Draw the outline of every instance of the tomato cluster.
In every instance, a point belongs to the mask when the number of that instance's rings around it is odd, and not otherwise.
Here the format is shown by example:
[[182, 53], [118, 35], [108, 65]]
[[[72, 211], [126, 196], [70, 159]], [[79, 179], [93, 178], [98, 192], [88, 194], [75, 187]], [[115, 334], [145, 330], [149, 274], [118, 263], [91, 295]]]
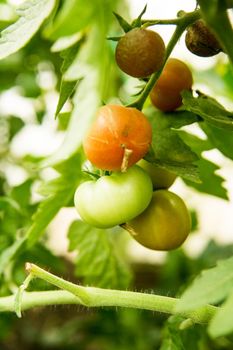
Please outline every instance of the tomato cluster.
[[[82, 219], [91, 225], [98, 228], [108, 228], [119, 225], [127, 229], [136, 240], [145, 247], [156, 250], [170, 250], [178, 247], [186, 240], [191, 228], [191, 224], [189, 212], [181, 198], [168, 190], [176, 178], [175, 174], [152, 164], [143, 159], [149, 150], [152, 142], [152, 130], [151, 125], [147, 118], [142, 112], [135, 108], [109, 104], [100, 108], [92, 125], [83, 142], [84, 153], [93, 166], [102, 171], [103, 175], [96, 180], [88, 181], [80, 185], [76, 191], [74, 200], [76, 208]], [[191, 72], [186, 64], [176, 58], [169, 58], [165, 65], [165, 46], [161, 37], [156, 33], [147, 29], [139, 28], [134, 28], [123, 36], [119, 41], [116, 48], [116, 62], [125, 73], [138, 78], [145, 78], [157, 71], [161, 70], [159, 78], [152, 89], [150, 95], [151, 103], [163, 112], [173, 111], [182, 105], [181, 92], [186, 89], [191, 89], [193, 81]]]

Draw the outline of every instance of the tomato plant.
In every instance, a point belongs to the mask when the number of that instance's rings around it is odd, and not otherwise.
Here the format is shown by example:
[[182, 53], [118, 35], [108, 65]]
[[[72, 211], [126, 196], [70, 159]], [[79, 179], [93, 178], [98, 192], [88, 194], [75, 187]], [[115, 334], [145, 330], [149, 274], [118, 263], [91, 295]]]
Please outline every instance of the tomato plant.
[[189, 27], [186, 33], [185, 40], [186, 45], [189, 51], [198, 56], [204, 57], [208, 57], [213, 56], [217, 54], [222, 50], [221, 46], [219, 42], [215, 36], [207, 26], [203, 20], [198, 20]]
[[151, 91], [150, 96], [152, 102], [154, 106], [163, 111], [172, 111], [176, 109], [182, 105], [182, 99], [181, 94], [182, 90], [189, 89], [192, 87], [193, 81], [192, 74], [190, 70], [186, 64], [180, 60], [174, 58], [170, 58], [167, 63], [160, 77]]
[[146, 77], [159, 70], [163, 63], [165, 55], [165, 46], [163, 40], [158, 33], [147, 29], [139, 28], [134, 28], [124, 35], [119, 41], [117, 45], [115, 55], [116, 61], [118, 65], [123, 71], [129, 75], [134, 77], [141, 78]]
[[183, 200], [177, 195], [167, 190], [156, 190], [153, 194], [150, 204], [143, 213], [129, 222], [127, 226], [129, 231], [132, 235], [132, 237], [145, 247], [155, 250], [170, 250], [178, 248], [186, 240], [191, 228], [191, 221], [189, 212]]
[[154, 189], [166, 189], [170, 187], [174, 182], [177, 176], [173, 173], [172, 173], [167, 170], [154, 165], [146, 160], [142, 159], [137, 164], [141, 167], [150, 175]]
[[94, 227], [107, 228], [119, 225], [139, 215], [149, 205], [152, 195], [152, 184], [150, 179], [146, 172], [136, 165], [129, 169], [124, 173], [114, 173], [109, 176], [103, 176], [96, 181], [87, 181], [80, 185], [76, 191], [75, 196], [75, 205], [82, 219]]
[[[89, 1], [39, 0], [18, 1], [0, 0], [0, 7], [0, 233], [0, 349], [14, 350], [19, 349], [101, 349], [116, 350], [194, 349], [233, 350], [232, 292], [233, 288], [232, 202], [233, 118], [232, 108], [233, 88], [233, 31], [231, 17], [232, 0], [146, 1], [147, 6], [140, 8], [142, 1], [124, 0]], [[167, 190], [177, 176], [173, 193]], [[140, 244], [136, 244], [125, 229], [129, 230]], [[218, 56], [206, 57], [219, 51]], [[190, 211], [192, 220], [190, 236]]]
[[129, 108], [117, 105], [107, 105], [100, 108], [96, 120], [85, 138], [83, 143], [84, 151], [89, 161], [97, 167], [101, 169], [119, 171], [124, 165], [124, 157], [126, 153], [127, 167], [130, 167], [143, 157], [149, 149], [152, 137], [152, 130], [149, 122], [143, 113], [134, 108]]

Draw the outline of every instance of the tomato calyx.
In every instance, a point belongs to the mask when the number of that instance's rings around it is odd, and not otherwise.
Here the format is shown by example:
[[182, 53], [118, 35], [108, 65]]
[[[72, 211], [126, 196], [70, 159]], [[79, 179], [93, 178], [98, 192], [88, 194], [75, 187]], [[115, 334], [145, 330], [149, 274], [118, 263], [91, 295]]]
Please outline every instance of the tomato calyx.
[[132, 154], [133, 154], [133, 150], [129, 149], [124, 146], [122, 146], [124, 149], [124, 153], [121, 166], [121, 172], [126, 172], [128, 168], [129, 162], [129, 160]]

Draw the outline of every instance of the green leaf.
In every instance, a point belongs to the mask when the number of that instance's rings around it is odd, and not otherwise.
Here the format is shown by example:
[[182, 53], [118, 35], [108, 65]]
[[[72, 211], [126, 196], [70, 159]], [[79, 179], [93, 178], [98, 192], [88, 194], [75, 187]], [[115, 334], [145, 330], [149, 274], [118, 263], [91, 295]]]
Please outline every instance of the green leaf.
[[118, 14], [114, 12], [113, 13], [121, 27], [124, 31], [125, 33], [129, 32], [132, 28], [132, 27], [123, 17]]
[[[60, 92], [59, 99], [56, 110], [55, 115], [56, 116], [58, 115], [66, 101], [70, 97], [74, 90], [77, 84], [77, 80], [71, 81], [66, 81], [62, 76], [60, 87]], [[75, 58], [76, 57], [82, 41], [82, 39], [80, 39], [80, 41], [74, 43], [72, 46], [65, 50], [61, 52], [61, 56], [63, 59], [63, 63], [61, 68], [61, 72], [64, 74], [73, 62]]]
[[232, 292], [226, 301], [216, 313], [210, 323], [208, 329], [208, 333], [209, 333], [211, 337], [215, 338], [220, 336], [224, 336], [233, 332], [233, 311], [232, 313], [233, 307], [233, 292]]
[[185, 144], [178, 134], [174, 129], [197, 122], [197, 118], [195, 114], [185, 111], [164, 114], [153, 109], [149, 109], [144, 112], [148, 116], [152, 126], [153, 132], [152, 149], [146, 157], [147, 160], [154, 163], [159, 166], [176, 173], [176, 174], [192, 181], [199, 181], [197, 166], [194, 162], [198, 161], [198, 156], [193, 152], [189, 146]]
[[92, 85], [96, 78], [95, 72], [89, 72], [89, 74], [79, 83], [79, 87], [74, 97], [75, 106], [70, 118], [69, 126], [68, 127], [65, 138], [61, 146], [53, 155], [42, 162], [42, 167], [50, 166], [62, 162], [66, 159], [74, 154], [78, 151], [82, 144], [83, 139], [89, 128], [91, 123], [94, 119], [96, 112], [97, 108], [100, 103], [97, 91], [93, 88], [92, 90]]
[[71, 114], [70, 112], [65, 112], [63, 113], [59, 113], [58, 118], [58, 130], [62, 130], [63, 131], [67, 129], [68, 125], [70, 120]]
[[233, 257], [229, 258], [230, 259], [219, 261], [216, 267], [203, 271], [200, 276], [198, 276], [187, 290], [185, 291], [177, 305], [177, 311], [184, 311], [196, 309], [209, 303], [216, 303], [220, 302], [225, 298], [232, 292], [233, 288]]
[[208, 123], [217, 127], [229, 130], [233, 130], [233, 113], [227, 110], [222, 106], [214, 99], [205, 95], [201, 95], [195, 98], [190, 91], [185, 91], [182, 93], [183, 101], [182, 99], [185, 109], [196, 114], [202, 118]]
[[202, 152], [212, 149], [211, 143], [207, 140], [203, 140], [193, 135], [187, 133], [183, 131], [178, 130], [177, 132], [186, 144], [189, 145], [192, 150], [199, 156], [199, 160], [197, 162], [200, 174], [201, 183], [197, 183], [191, 182], [187, 180], [184, 180], [188, 185], [193, 187], [197, 190], [201, 192], [216, 196], [217, 197], [225, 199], [228, 199], [228, 195], [226, 190], [223, 186], [224, 179], [215, 172], [221, 168], [207, 159], [202, 157]]
[[107, 37], [107, 40], [118, 42], [122, 37], [123, 36], [117, 36], [113, 37]]
[[69, 229], [68, 237], [70, 241], [70, 244], [69, 248], [71, 251], [78, 250], [78, 254], [76, 260], [76, 275], [84, 278], [84, 284], [91, 285], [107, 288], [126, 288], [129, 284], [131, 276], [127, 267], [119, 258], [113, 243], [113, 239], [114, 233], [110, 230], [96, 229], [81, 221], [74, 221], [71, 225]]
[[212, 144], [215, 147], [225, 156], [233, 160], [233, 138], [232, 131], [224, 130], [226, 129], [221, 129], [209, 124], [205, 123], [200, 123], [200, 125], [202, 129], [205, 133]]
[[163, 333], [163, 337], [162, 344], [159, 350], [185, 350], [181, 337], [181, 333], [179, 330], [179, 326], [180, 324], [183, 320], [184, 319], [178, 316], [172, 316], [167, 320], [166, 325]]
[[31, 193], [32, 179], [28, 179], [23, 183], [13, 188], [9, 196], [19, 203], [21, 208], [23, 207], [24, 208], [28, 206], [30, 202], [31, 198]]
[[16, 11], [20, 18], [14, 23], [1, 32], [0, 43], [0, 59], [4, 58], [14, 53], [23, 47], [33, 36], [37, 32], [44, 21], [51, 13], [55, 6], [56, 2], [55, 0], [31, 0], [23, 3]]
[[133, 28], [137, 27], [141, 27], [141, 19], [143, 15], [146, 11], [147, 7], [147, 4], [146, 4], [141, 12], [137, 18], [132, 22], [132, 26]]
[[51, 52], [58, 52], [63, 51], [73, 46], [82, 39], [82, 34], [80, 33], [76, 33], [70, 36], [64, 37], [59, 38], [52, 46], [51, 48]]
[[24, 249], [26, 241], [26, 237], [21, 237], [23, 238], [18, 239], [10, 246], [4, 250], [0, 256], [0, 275], [3, 273], [9, 264], [9, 263], [18, 253]]
[[57, 169], [60, 173], [60, 176], [50, 181], [51, 182], [44, 183], [40, 190], [40, 193], [48, 197], [40, 203], [36, 212], [32, 218], [32, 223], [26, 234], [27, 236], [27, 242], [29, 246], [33, 245], [41, 236], [44, 232], [45, 229], [61, 208], [66, 206], [71, 200], [78, 185], [82, 179], [81, 164], [81, 158], [79, 155], [75, 155], [64, 163]]
[[71, 0], [63, 2], [62, 7], [54, 21], [53, 25], [48, 27], [45, 32], [45, 35], [53, 39], [56, 39], [60, 37], [69, 36], [74, 34], [80, 31], [90, 24], [94, 20], [96, 11], [98, 11], [98, 8], [96, 8], [96, 3], [97, 2], [93, 1], [87, 4], [86, 0]]
[[193, 325], [191, 320], [182, 318], [178, 315], [174, 315], [169, 317], [165, 324], [163, 331], [162, 343], [160, 349], [161, 350], [193, 350], [210, 349], [205, 345], [206, 339], [206, 335], [205, 328], [197, 325]]
[[61, 80], [60, 88], [60, 92], [59, 99], [56, 110], [55, 115], [57, 117], [65, 103], [70, 97], [74, 91], [77, 84], [77, 82], [75, 81], [70, 82], [64, 81], [64, 79]]

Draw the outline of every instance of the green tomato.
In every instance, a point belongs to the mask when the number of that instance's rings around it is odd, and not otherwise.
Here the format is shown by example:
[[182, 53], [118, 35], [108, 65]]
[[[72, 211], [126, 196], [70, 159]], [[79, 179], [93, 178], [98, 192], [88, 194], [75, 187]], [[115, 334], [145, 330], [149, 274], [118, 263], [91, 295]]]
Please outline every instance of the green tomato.
[[96, 181], [88, 181], [80, 185], [76, 191], [74, 199], [75, 206], [79, 214], [84, 221], [97, 228], [109, 228], [126, 222], [137, 216], [144, 211], [149, 204], [152, 197], [153, 189], [151, 179], [145, 171], [136, 165], [131, 167], [124, 173], [117, 172], [113, 173], [109, 176], [103, 176]]
[[154, 189], [166, 189], [170, 187], [174, 182], [177, 176], [175, 174], [168, 171], [162, 168], [160, 168], [147, 161], [143, 159], [141, 159], [137, 164], [142, 168], [150, 175]]
[[125, 228], [130, 232], [134, 239], [144, 246], [154, 250], [170, 250], [178, 248], [186, 239], [191, 229], [191, 220], [189, 212], [183, 200], [175, 194], [167, 190], [159, 190], [154, 192], [150, 204], [144, 212], [125, 225]]

